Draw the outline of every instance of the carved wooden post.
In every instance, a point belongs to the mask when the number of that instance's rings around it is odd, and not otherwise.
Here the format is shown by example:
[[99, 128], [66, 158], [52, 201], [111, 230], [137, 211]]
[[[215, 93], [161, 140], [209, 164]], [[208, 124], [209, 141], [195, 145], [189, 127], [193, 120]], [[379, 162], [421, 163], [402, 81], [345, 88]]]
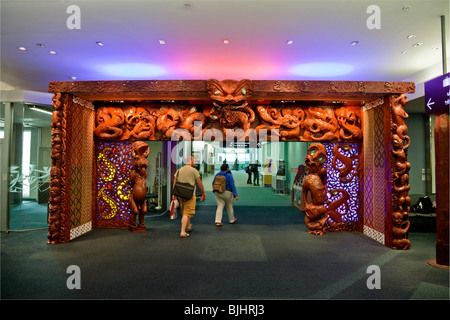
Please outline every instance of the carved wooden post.
[[67, 219], [66, 186], [66, 174], [65, 170], [66, 166], [66, 129], [67, 99], [67, 94], [55, 93], [52, 99], [53, 112], [52, 123], [52, 136], [51, 140], [52, 146], [52, 151], [51, 155], [52, 163], [50, 182], [49, 215], [48, 221], [49, 225], [47, 239], [48, 237], [48, 244], [54, 244], [68, 241], [68, 234], [70, 226], [66, 225], [68, 220], [70, 224], [70, 219]]
[[448, 113], [436, 115], [435, 132], [435, 136], [436, 180], [436, 201], [437, 205], [436, 224], [436, 263], [439, 265], [449, 266], [449, 117]]
[[410, 164], [407, 160], [407, 152], [410, 145], [410, 139], [408, 135], [408, 129], [406, 123], [408, 116], [404, 109], [407, 102], [406, 95], [403, 94], [391, 97], [391, 126], [392, 134], [391, 177], [392, 211], [392, 247], [396, 249], [401, 249], [405, 250], [409, 248], [410, 244], [410, 240], [406, 238], [410, 225], [409, 219], [410, 205], [410, 198], [408, 194], [410, 189], [409, 180], [409, 176]]

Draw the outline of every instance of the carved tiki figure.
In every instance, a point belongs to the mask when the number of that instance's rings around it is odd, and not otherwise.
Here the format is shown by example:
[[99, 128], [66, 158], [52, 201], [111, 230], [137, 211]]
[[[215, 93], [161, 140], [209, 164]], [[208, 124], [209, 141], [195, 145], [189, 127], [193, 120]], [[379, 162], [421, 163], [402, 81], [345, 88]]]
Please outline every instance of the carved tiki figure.
[[[132, 190], [130, 198], [130, 205], [132, 216], [129, 226], [129, 230], [134, 232], [146, 230], [144, 223], [144, 217], [147, 212], [146, 196], [147, 192], [146, 180], [147, 176], [146, 170], [148, 166], [147, 157], [149, 153], [149, 147], [146, 142], [138, 141], [133, 143], [133, 149], [134, 147], [133, 156], [132, 169], [130, 175], [130, 179], [132, 186]], [[136, 222], [136, 218], [139, 214], [139, 223]]]
[[97, 137], [102, 140], [111, 141], [118, 140], [122, 137], [123, 131], [121, 127], [124, 123], [125, 119], [124, 111], [120, 108], [110, 107], [102, 107], [97, 110], [96, 119], [96, 127], [94, 132]]
[[312, 143], [308, 150], [308, 154], [305, 159], [305, 163], [310, 173], [304, 179], [302, 188], [301, 201], [305, 208], [305, 223], [308, 228], [308, 233], [316, 235], [323, 235], [325, 232], [325, 225], [327, 218], [325, 214], [327, 210], [325, 206], [326, 197], [326, 170], [323, 165], [326, 161], [326, 151], [324, 146], [319, 143]]
[[210, 114], [212, 119], [217, 119], [220, 125], [225, 128], [233, 128], [237, 125], [245, 131], [249, 129], [251, 124], [255, 119], [255, 112], [249, 107], [247, 107], [249, 97], [251, 96], [252, 90], [251, 80], [245, 79], [240, 81], [232, 80], [226, 80], [220, 81], [213, 79], [207, 80], [207, 88], [208, 94], [212, 102], [215, 107]]

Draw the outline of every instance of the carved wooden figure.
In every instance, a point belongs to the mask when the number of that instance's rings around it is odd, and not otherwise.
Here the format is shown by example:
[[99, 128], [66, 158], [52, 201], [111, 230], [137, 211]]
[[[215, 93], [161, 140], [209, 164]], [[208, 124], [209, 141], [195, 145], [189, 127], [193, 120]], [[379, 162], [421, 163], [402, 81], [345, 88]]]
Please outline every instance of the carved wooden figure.
[[[308, 233], [316, 235], [321, 235], [325, 234], [325, 225], [327, 218], [325, 214], [327, 209], [325, 206], [326, 196], [326, 170], [323, 165], [326, 160], [326, 151], [324, 146], [319, 143], [314, 143], [309, 146], [308, 153], [305, 159], [305, 163], [310, 173], [304, 179], [302, 188], [301, 201], [305, 208], [305, 223], [308, 228]], [[308, 200], [309, 196], [311, 197], [311, 201]]]
[[[146, 201], [147, 189], [146, 182], [147, 174], [146, 170], [148, 166], [147, 157], [149, 153], [149, 147], [147, 143], [138, 140], [137, 142], [133, 143], [134, 155], [132, 166], [133, 166], [130, 175], [130, 179], [132, 186], [132, 190], [130, 198], [130, 204], [131, 212], [133, 213], [132, 220], [129, 225], [129, 230], [133, 232], [141, 232], [146, 230], [144, 223], [144, 217], [147, 212], [147, 206]], [[136, 216], [139, 216], [138, 224], [136, 221]]]

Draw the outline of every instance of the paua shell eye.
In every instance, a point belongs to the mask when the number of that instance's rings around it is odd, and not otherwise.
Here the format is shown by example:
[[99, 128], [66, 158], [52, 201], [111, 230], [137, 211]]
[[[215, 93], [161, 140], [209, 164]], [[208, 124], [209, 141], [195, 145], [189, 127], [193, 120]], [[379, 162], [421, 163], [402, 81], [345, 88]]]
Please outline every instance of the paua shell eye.
[[241, 91], [243, 95], [246, 95], [246, 90], [244, 87]]
[[218, 90], [214, 92], [215, 95], [219, 95], [222, 93]]
[[310, 155], [314, 155], [316, 151], [316, 149], [312, 149], [310, 152]]
[[318, 157], [320, 158], [318, 159], [321, 164], [324, 160], [325, 159], [321, 156], [322, 157]]

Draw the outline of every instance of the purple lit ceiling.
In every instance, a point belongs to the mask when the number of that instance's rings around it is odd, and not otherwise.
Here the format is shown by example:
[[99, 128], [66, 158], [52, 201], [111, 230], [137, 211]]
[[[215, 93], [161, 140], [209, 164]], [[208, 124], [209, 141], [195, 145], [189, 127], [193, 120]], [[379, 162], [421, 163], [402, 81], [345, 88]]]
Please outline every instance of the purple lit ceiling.
[[[165, 1], [103, 1], [2, 0], [1, 5], [1, 43], [2, 81], [12, 87], [26, 90], [47, 91], [49, 81], [66, 81], [74, 77], [78, 80], [190, 79], [227, 78], [240, 79], [244, 78], [264, 80], [275, 79], [404, 81], [425, 70], [432, 68], [439, 71], [441, 60], [440, 16], [449, 12], [449, 1], [323, 1], [259, 1], [255, 0]], [[69, 5], [77, 5], [80, 9], [80, 29], [68, 30], [66, 23], [71, 14], [65, 13]], [[380, 7], [380, 29], [369, 29], [366, 22], [371, 16], [366, 10], [371, 4]], [[96, 41], [104, 42], [104, 46], [97, 46]], [[164, 40], [167, 44], [161, 45], [158, 40]], [[350, 45], [352, 41], [359, 41], [355, 46]], [[27, 51], [17, 50], [23, 45]], [[223, 39], [228, 39], [230, 44], [224, 44]], [[407, 39], [412, 33], [416, 38]], [[38, 42], [46, 46], [39, 48]], [[422, 45], [413, 47], [419, 41]], [[49, 54], [52, 49], [56, 54]]]

